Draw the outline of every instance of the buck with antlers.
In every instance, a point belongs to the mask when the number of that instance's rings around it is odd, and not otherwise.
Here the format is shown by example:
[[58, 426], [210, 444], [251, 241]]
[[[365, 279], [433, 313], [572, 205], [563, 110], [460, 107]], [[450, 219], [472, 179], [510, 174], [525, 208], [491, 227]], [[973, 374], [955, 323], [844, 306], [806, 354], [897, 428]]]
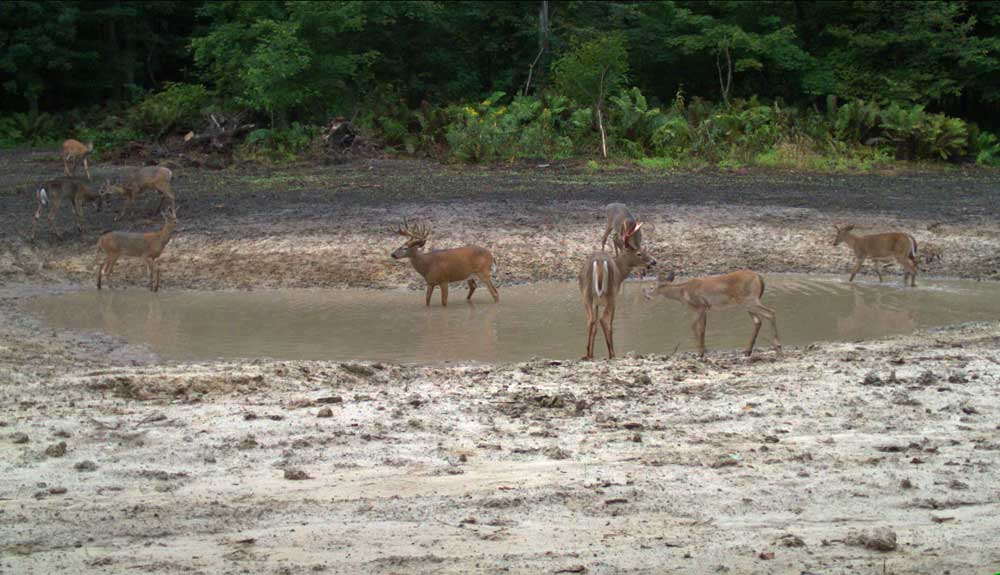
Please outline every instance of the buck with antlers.
[[498, 292], [491, 280], [491, 273], [495, 271], [494, 257], [489, 250], [476, 246], [465, 246], [457, 248], [424, 252], [423, 249], [432, 231], [427, 225], [411, 227], [405, 217], [403, 225], [394, 232], [410, 239], [392, 253], [391, 257], [395, 259], [409, 259], [413, 267], [427, 281], [426, 305], [430, 306], [430, 301], [435, 287], [440, 286], [442, 307], [447, 305], [449, 283], [467, 281], [469, 290], [466, 300], [470, 300], [477, 286], [474, 275], [487, 287], [495, 302], [499, 302]]
[[171, 189], [172, 171], [168, 168], [160, 166], [146, 166], [141, 168], [131, 170], [124, 175], [120, 184], [109, 186], [108, 191], [121, 194], [126, 198], [121, 213], [114, 219], [117, 221], [123, 218], [131, 207], [135, 205], [137, 195], [141, 192], [148, 189], [155, 190], [160, 196], [160, 201], [155, 212], [161, 212], [165, 200], [169, 199], [171, 211], [175, 208], [175, 196]]
[[774, 310], [763, 305], [760, 301], [764, 291], [764, 282], [762, 277], [754, 271], [744, 270], [722, 275], [695, 278], [674, 285], [674, 272], [670, 272], [667, 276], [659, 278], [656, 286], [643, 291], [645, 298], [649, 300], [658, 295], [684, 303], [697, 313], [696, 318], [692, 326], [698, 348], [698, 357], [704, 357], [705, 347], [706, 315], [709, 310], [738, 305], [743, 306], [748, 312], [754, 324], [753, 332], [746, 353], [747, 357], [751, 355], [763, 318], [770, 322], [773, 332], [773, 345], [776, 351], [781, 349], [777, 330]]
[[[634, 268], [649, 269], [656, 264], [655, 259], [639, 249], [633, 249], [626, 243], [624, 249], [615, 257], [603, 251], [593, 253], [585, 262], [578, 275], [579, 285], [587, 318], [588, 336], [586, 353], [583, 359], [592, 359], [598, 323], [600, 325], [608, 350], [609, 358], [614, 358], [613, 327], [616, 299], [621, 291], [623, 283]], [[637, 231], [643, 223], [636, 223], [633, 231]]]
[[93, 142], [85, 144], [75, 139], [68, 139], [63, 142], [61, 149], [61, 157], [64, 163], [64, 171], [65, 175], [72, 175], [68, 165], [72, 163], [73, 167], [72, 172], [75, 174], [79, 161], [82, 159], [88, 181], [91, 178], [87, 158], [89, 154], [93, 151]]
[[[855, 226], [851, 225], [839, 226], [835, 225], [836, 235], [833, 246], [845, 243], [853, 250], [856, 262], [849, 279], [851, 283], [866, 259], [881, 260], [894, 258], [904, 270], [903, 284], [915, 287], [915, 279], [917, 271], [917, 244], [912, 235], [898, 232], [882, 233], [862, 236], [851, 233]], [[876, 262], [875, 269], [880, 283], [882, 279], [881, 270]]]
[[160, 272], [157, 260], [169, 242], [176, 227], [177, 222], [175, 209], [168, 212], [163, 212], [164, 224], [160, 231], [155, 232], [137, 233], [114, 231], [106, 232], [99, 238], [98, 245], [99, 251], [105, 253], [105, 260], [100, 264], [97, 275], [97, 288], [102, 289], [102, 277], [110, 278], [115, 263], [119, 257], [124, 256], [134, 258], [141, 258], [146, 264], [150, 277], [149, 289], [154, 292], [158, 291], [160, 283]]
[[612, 241], [616, 256], [627, 247], [636, 250], [641, 250], [641, 235], [639, 223], [623, 203], [613, 203], [606, 206], [606, 212], [607, 216], [606, 229], [603, 236], [601, 250], [605, 248], [608, 237], [613, 231]]
[[88, 181], [81, 178], [73, 177], [59, 177], [43, 184], [35, 191], [36, 209], [33, 218], [31, 230], [31, 239], [35, 238], [37, 224], [44, 208], [48, 206], [48, 221], [49, 231], [61, 238], [61, 234], [55, 227], [55, 220], [62, 202], [67, 200], [71, 203], [79, 232], [82, 237], [84, 232], [83, 219], [83, 204], [89, 202], [96, 202], [98, 211], [102, 209], [103, 199], [107, 192], [107, 184], [97, 191]]

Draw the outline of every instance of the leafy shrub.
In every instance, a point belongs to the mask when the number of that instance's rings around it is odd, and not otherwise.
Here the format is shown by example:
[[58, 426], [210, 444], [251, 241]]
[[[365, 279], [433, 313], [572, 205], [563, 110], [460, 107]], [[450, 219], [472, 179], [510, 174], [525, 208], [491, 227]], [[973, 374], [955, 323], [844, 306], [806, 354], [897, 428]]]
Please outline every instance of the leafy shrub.
[[880, 113], [880, 126], [886, 140], [895, 146], [897, 159], [946, 159], [963, 154], [968, 144], [968, 130], [964, 121], [956, 118], [950, 118], [942, 114], [927, 114], [921, 105], [906, 107], [894, 103]]
[[977, 164], [991, 166], [1000, 166], [1000, 141], [994, 134], [987, 132], [981, 132], [977, 129], [974, 134], [970, 134], [970, 151], [973, 155]]
[[499, 103], [504, 96], [503, 92], [496, 92], [479, 104], [450, 107], [449, 112], [452, 119], [446, 129], [446, 137], [452, 156], [459, 160], [469, 162], [487, 162], [520, 157], [533, 157], [557, 159], [569, 156], [573, 148], [572, 140], [561, 132], [563, 117], [568, 108], [567, 100], [560, 98], [553, 99], [549, 103], [531, 96], [516, 96], [507, 107]]
[[248, 134], [241, 147], [241, 153], [247, 158], [259, 161], [284, 162], [293, 160], [308, 148], [322, 130], [318, 127], [302, 125], [294, 121], [287, 129], [257, 129]]
[[150, 95], [130, 111], [130, 122], [134, 128], [144, 131], [158, 138], [173, 130], [188, 130], [200, 127], [202, 112], [210, 102], [211, 94], [203, 85], [196, 84], [170, 83], [161, 91]]
[[29, 112], [27, 113], [14, 113], [0, 120], [0, 141], [6, 146], [25, 144], [33, 146], [48, 145], [58, 141], [59, 137], [57, 130], [57, 118], [47, 113]]

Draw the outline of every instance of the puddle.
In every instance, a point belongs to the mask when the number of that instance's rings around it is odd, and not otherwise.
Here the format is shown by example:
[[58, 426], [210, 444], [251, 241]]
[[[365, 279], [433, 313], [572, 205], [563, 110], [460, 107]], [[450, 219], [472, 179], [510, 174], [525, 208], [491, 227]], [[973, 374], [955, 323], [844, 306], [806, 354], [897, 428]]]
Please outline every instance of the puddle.
[[[163, 291], [156, 295], [142, 289], [86, 291], [30, 299], [23, 305], [51, 326], [76, 330], [99, 330], [137, 344], [146, 344], [162, 357], [177, 359], [248, 358], [358, 360], [428, 363], [448, 361], [510, 362], [536, 357], [575, 358], [582, 355], [585, 345], [585, 318], [576, 282], [500, 287], [502, 302], [495, 306], [485, 289], [478, 290], [471, 306], [464, 301], [465, 292], [454, 286], [449, 308], [441, 308], [436, 295], [432, 308], [423, 306], [423, 292], [400, 290], [273, 290], [249, 292]], [[843, 278], [769, 274], [763, 303], [776, 309], [780, 336], [784, 345], [801, 345], [816, 341], [869, 339], [967, 321], [1000, 319], [1000, 284], [974, 281], [921, 279], [918, 289], [904, 289], [896, 283], [846, 283]], [[615, 333], [617, 352], [664, 353], [694, 349], [690, 327], [693, 317], [681, 304], [663, 299], [644, 301], [638, 282], [629, 282], [616, 314]], [[743, 348], [753, 325], [744, 310], [728, 309], [709, 313], [706, 342], [709, 350]], [[764, 324], [757, 346], [770, 347], [770, 329]], [[606, 350], [598, 333], [596, 356], [603, 358]]]

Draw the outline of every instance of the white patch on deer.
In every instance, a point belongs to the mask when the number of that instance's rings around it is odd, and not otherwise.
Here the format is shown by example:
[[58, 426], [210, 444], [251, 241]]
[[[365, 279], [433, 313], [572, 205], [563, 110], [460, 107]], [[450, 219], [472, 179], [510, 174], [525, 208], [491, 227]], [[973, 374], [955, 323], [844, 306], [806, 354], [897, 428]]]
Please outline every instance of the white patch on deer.
[[43, 205], [47, 205], [48, 202], [46, 189], [43, 187], [38, 190], [37, 195], [38, 199]]
[[600, 279], [598, 272], [598, 261], [593, 261], [593, 276], [594, 288], [597, 296], [599, 297], [603, 296], [606, 290], [608, 279], [608, 261], [601, 262], [603, 263], [604, 276]]

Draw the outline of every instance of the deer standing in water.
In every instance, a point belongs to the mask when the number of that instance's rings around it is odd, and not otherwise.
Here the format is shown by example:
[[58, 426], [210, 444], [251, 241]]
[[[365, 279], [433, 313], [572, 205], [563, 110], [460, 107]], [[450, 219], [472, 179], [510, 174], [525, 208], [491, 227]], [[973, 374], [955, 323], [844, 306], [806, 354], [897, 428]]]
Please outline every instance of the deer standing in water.
[[[834, 225], [837, 232], [833, 245], [835, 246], [845, 242], [854, 252], [856, 262], [849, 279], [851, 283], [866, 259], [881, 260], [894, 258], [904, 270], [903, 284], [915, 287], [915, 279], [917, 271], [917, 244], [913, 236], [904, 233], [894, 232], [860, 236], [851, 233], [855, 226], [851, 225], [839, 226]], [[876, 260], [875, 269], [880, 282], [882, 281], [881, 270]]]
[[115, 218], [116, 222], [125, 216], [129, 208], [135, 205], [137, 195], [144, 190], [151, 189], [157, 191], [161, 197], [155, 212], [161, 211], [165, 200], [169, 199], [171, 211], [175, 208], [175, 196], [171, 189], [172, 171], [166, 167], [158, 166], [146, 166], [141, 168], [131, 170], [125, 174], [120, 184], [110, 186], [108, 191], [121, 194], [126, 197], [121, 213]]
[[160, 281], [160, 272], [157, 260], [169, 242], [176, 227], [177, 220], [175, 209], [163, 213], [164, 224], [160, 231], [154, 232], [139, 233], [115, 231], [106, 232], [99, 238], [98, 245], [99, 251], [105, 253], [105, 260], [100, 264], [97, 275], [97, 288], [102, 289], [102, 276], [110, 278], [115, 263], [119, 257], [141, 258], [146, 264], [150, 277], [149, 287], [151, 291], [158, 292]]
[[61, 238], [61, 234], [55, 227], [55, 220], [62, 202], [67, 200], [71, 203], [79, 232], [82, 238], [84, 232], [83, 219], [83, 204], [87, 202], [96, 202], [98, 211], [102, 209], [104, 196], [107, 192], [107, 183], [99, 190], [95, 190], [87, 180], [75, 177], [59, 177], [41, 185], [35, 192], [36, 202], [36, 210], [33, 217], [31, 232], [31, 239], [35, 239], [37, 223], [44, 209], [48, 205], [48, 221], [49, 231]]
[[72, 163], [74, 175], [78, 166], [78, 162], [82, 159], [88, 181], [91, 177], [88, 164], [88, 156], [93, 150], [93, 142], [85, 144], [75, 139], [68, 139], [63, 142], [61, 149], [61, 157], [64, 163], [64, 172], [66, 176], [71, 175], [68, 163]]
[[621, 203], [613, 203], [606, 206], [607, 219], [606, 228], [603, 236], [601, 249], [604, 250], [609, 235], [613, 232], [612, 241], [616, 256], [627, 247], [636, 250], [641, 250], [641, 235], [638, 222], [625, 205]]
[[[656, 264], [655, 260], [643, 251], [627, 247], [614, 257], [603, 251], [595, 252], [586, 260], [579, 273], [578, 280], [588, 324], [588, 337], [586, 353], [583, 359], [592, 359], [597, 327], [600, 325], [608, 350], [609, 358], [614, 358], [613, 327], [616, 299], [621, 291], [623, 283], [634, 268], [649, 269]], [[639, 223], [635, 227], [635, 232], [643, 224]]]
[[397, 234], [410, 238], [390, 255], [395, 259], [409, 259], [413, 267], [427, 282], [426, 303], [429, 307], [434, 287], [439, 286], [441, 290], [441, 303], [443, 307], [447, 305], [449, 283], [467, 281], [469, 290], [466, 300], [470, 300], [477, 286], [473, 275], [479, 278], [486, 286], [496, 303], [500, 302], [498, 292], [491, 280], [491, 273], [495, 271], [494, 258], [489, 250], [476, 246], [470, 246], [426, 252], [422, 251], [432, 231], [428, 226], [411, 227], [404, 217], [403, 226], [396, 230]]
[[775, 311], [759, 302], [765, 287], [763, 278], [754, 271], [744, 270], [722, 275], [695, 278], [674, 285], [674, 274], [672, 270], [667, 276], [659, 278], [656, 286], [643, 292], [646, 299], [651, 300], [656, 294], [684, 303], [697, 313], [696, 318], [692, 326], [698, 348], [698, 357], [704, 357], [705, 347], [706, 316], [709, 310], [737, 305], [745, 306], [754, 324], [753, 332], [745, 355], [751, 356], [763, 318], [770, 322], [773, 332], [773, 347], [780, 352], [780, 343], [775, 318]]

